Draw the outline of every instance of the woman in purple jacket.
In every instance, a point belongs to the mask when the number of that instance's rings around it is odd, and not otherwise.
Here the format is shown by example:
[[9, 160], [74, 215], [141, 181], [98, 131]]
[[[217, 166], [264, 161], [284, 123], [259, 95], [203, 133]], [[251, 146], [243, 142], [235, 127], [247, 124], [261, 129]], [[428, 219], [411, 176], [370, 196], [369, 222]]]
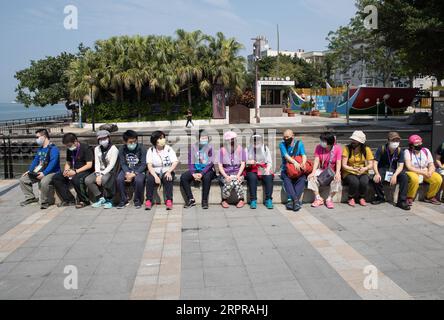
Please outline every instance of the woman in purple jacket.
[[217, 177], [214, 169], [213, 156], [213, 148], [210, 144], [209, 136], [203, 132], [205, 130], [199, 130], [199, 142], [191, 146], [190, 146], [188, 154], [188, 163], [189, 171], [188, 171], [181, 175], [181, 184], [186, 196], [184, 208], [190, 208], [195, 206], [196, 202], [191, 190], [191, 184], [193, 181], [202, 183], [202, 209], [209, 209], [208, 201], [211, 184], [212, 181]]

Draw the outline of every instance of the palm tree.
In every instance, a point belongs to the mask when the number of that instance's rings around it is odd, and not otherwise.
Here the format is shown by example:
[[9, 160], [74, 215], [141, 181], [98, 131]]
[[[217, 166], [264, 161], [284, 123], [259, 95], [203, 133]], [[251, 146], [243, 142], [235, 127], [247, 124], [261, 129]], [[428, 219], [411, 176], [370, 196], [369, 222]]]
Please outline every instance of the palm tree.
[[[201, 88], [200, 84], [203, 78], [203, 71], [204, 67], [202, 58], [205, 54], [204, 41], [208, 38], [199, 30], [192, 32], [187, 32], [182, 29], [176, 30], [177, 40], [177, 46], [178, 48], [180, 65], [178, 69], [178, 76], [179, 76], [181, 85], [187, 85], [188, 99], [189, 107], [192, 107], [192, 87], [194, 81], [199, 84], [199, 89]], [[206, 93], [205, 90], [201, 93]], [[205, 86], [201, 87], [205, 88]]]

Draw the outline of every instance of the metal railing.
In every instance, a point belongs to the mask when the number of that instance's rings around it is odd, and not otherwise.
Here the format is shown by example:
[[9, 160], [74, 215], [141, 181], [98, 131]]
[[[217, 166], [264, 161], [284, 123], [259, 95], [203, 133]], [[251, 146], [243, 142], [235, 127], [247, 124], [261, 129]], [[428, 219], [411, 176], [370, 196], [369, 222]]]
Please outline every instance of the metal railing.
[[7, 135], [29, 135], [34, 133], [33, 131], [42, 127], [50, 128], [52, 132], [59, 133], [63, 133], [63, 128], [72, 121], [72, 115], [68, 113], [63, 115], [40, 117], [36, 117], [23, 119], [11, 120], [0, 121], [0, 134]]

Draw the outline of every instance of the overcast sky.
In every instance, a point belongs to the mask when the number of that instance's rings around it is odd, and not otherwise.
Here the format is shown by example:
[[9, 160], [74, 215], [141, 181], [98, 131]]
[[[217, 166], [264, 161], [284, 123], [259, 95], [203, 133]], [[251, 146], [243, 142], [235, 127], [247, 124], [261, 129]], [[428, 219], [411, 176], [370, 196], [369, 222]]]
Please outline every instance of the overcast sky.
[[[0, 52], [0, 102], [11, 102], [15, 97], [16, 80], [12, 77], [16, 72], [28, 66], [31, 59], [37, 60], [48, 55], [56, 55], [63, 51], [75, 52], [80, 42], [91, 47], [95, 40], [108, 38], [114, 35], [155, 34], [173, 35], [175, 29], [182, 28], [189, 31], [199, 29], [208, 34], [213, 35], [220, 30], [228, 36], [233, 36], [247, 47], [241, 54], [248, 55], [252, 49], [251, 38], [260, 35], [265, 35], [269, 40], [272, 48], [277, 48], [276, 23], [280, 26], [281, 50], [325, 50], [327, 43], [325, 39], [329, 31], [346, 24], [355, 12], [354, 0], [182, 0], [40, 0], [1, 1], [0, 20], [0, 38], [2, 46]], [[65, 30], [63, 23], [65, 18], [64, 9], [68, 5], [75, 5], [79, 12], [79, 21], [78, 30]]]

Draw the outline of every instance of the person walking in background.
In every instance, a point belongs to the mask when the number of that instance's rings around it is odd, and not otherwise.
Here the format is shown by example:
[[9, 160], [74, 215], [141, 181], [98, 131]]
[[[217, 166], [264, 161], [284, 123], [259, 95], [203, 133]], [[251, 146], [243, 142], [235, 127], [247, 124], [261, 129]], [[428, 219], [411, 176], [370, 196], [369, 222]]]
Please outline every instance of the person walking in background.
[[86, 184], [88, 189], [94, 196], [96, 202], [91, 206], [94, 208], [99, 208], [103, 206], [105, 209], [109, 209], [113, 208], [112, 200], [114, 196], [115, 192], [116, 166], [118, 159], [119, 151], [117, 147], [111, 143], [110, 134], [107, 130], [102, 130], [97, 133], [98, 145], [94, 150], [95, 160], [95, 172], [89, 175], [86, 179]]
[[264, 143], [263, 137], [260, 135], [253, 135], [250, 140], [250, 144], [247, 149], [247, 160], [246, 165], [247, 175], [247, 179], [250, 195], [250, 209], [257, 209], [257, 190], [258, 182], [262, 180], [265, 190], [265, 195], [264, 204], [269, 209], [273, 209], [273, 203], [272, 199], [273, 191], [273, 180], [274, 176], [272, 172], [272, 156], [268, 147]]
[[[328, 209], [334, 209], [334, 205], [333, 200], [334, 196], [342, 190], [341, 179], [342, 150], [340, 146], [336, 144], [336, 137], [331, 133], [327, 132], [322, 134], [320, 137], [320, 144], [315, 149], [315, 158], [313, 166], [313, 172], [308, 177], [308, 188], [314, 192], [315, 196], [315, 200], [312, 204], [312, 207], [316, 208], [324, 205], [325, 204]], [[321, 185], [330, 187], [329, 197], [325, 201], [320, 195], [319, 188]]]
[[[436, 151], [436, 157], [435, 155], [436, 161], [436, 170], [443, 178], [444, 180], [444, 141], [438, 148]], [[443, 182], [442, 187], [441, 202], [443, 202], [444, 204], [444, 184]]]
[[204, 130], [200, 130], [197, 143], [189, 147], [188, 158], [188, 171], [181, 175], [180, 183], [185, 193], [186, 201], [184, 208], [194, 207], [196, 204], [191, 188], [191, 182], [202, 182], [202, 208], [205, 210], [209, 208], [208, 200], [212, 181], [217, 177], [216, 173], [214, 169], [213, 152], [214, 152], [213, 147], [210, 143], [210, 138], [208, 134], [206, 134]]
[[[79, 142], [79, 141], [76, 135], [72, 133], [66, 133], [62, 139], [62, 143], [67, 147], [66, 156], [66, 163], [63, 172], [55, 175], [53, 181], [56, 191], [62, 201], [59, 205], [59, 207], [66, 207], [75, 205], [77, 209], [80, 209], [90, 205], [89, 198], [85, 182], [85, 180], [91, 173], [93, 165], [94, 156], [93, 152], [88, 144]], [[71, 185], [74, 187], [77, 197], [77, 204], [76, 200], [69, 189]]]
[[152, 147], [148, 149], [146, 158], [149, 174], [148, 172], [146, 183], [146, 199], [145, 210], [152, 210], [155, 189], [161, 186], [165, 188], [166, 201], [165, 201], [167, 210], [173, 210], [173, 184], [175, 176], [175, 170], [179, 162], [176, 153], [171, 147], [167, 145], [165, 132], [157, 131], [152, 134], [151, 140]]
[[190, 124], [194, 127], [194, 124], [192, 120], [193, 116], [192, 110], [190, 107], [187, 111], [186, 118], [187, 118], [186, 127], [188, 128]]
[[134, 205], [136, 209], [140, 209], [142, 206], [144, 198], [145, 183], [147, 166], [146, 159], [147, 150], [142, 144], [138, 142], [138, 134], [132, 130], [128, 130], [123, 135], [123, 140], [124, 144], [119, 148], [119, 161], [121, 169], [117, 177], [117, 185], [120, 196], [120, 202], [117, 207], [117, 209], [122, 209], [129, 205], [126, 189], [126, 185], [131, 184], [134, 188]]
[[[284, 188], [289, 197], [289, 200], [286, 206], [287, 210], [292, 210], [295, 212], [301, 211], [302, 205], [301, 198], [303, 194], [307, 180], [305, 173], [296, 178], [290, 178], [287, 172], [287, 162], [293, 165], [297, 171], [305, 170], [307, 162], [307, 158], [304, 145], [302, 141], [296, 139], [292, 130], [289, 129], [284, 132], [283, 139], [279, 146], [282, 158], [281, 178], [283, 182]], [[302, 162], [300, 163], [293, 158], [299, 156], [302, 158]]]
[[407, 199], [407, 203], [412, 206], [420, 185], [424, 182], [429, 183], [429, 188], [424, 201], [436, 205], [440, 205], [440, 201], [436, 198], [441, 188], [443, 177], [435, 171], [435, 165], [432, 154], [429, 149], [423, 147], [423, 141], [421, 137], [417, 135], [412, 135], [409, 139], [409, 148], [404, 151], [405, 162], [407, 170], [407, 174], [409, 179], [409, 183]]
[[356, 200], [359, 199], [359, 204], [362, 206], [367, 206], [366, 197], [368, 191], [368, 187], [370, 179], [369, 172], [373, 167], [373, 163], [374, 157], [371, 149], [366, 144], [366, 135], [361, 131], [355, 131], [351, 137], [351, 143], [344, 147], [342, 156], [343, 180], [345, 185], [348, 185], [348, 193], [349, 191], [348, 200], [349, 206], [354, 207], [356, 206]]
[[378, 205], [386, 201], [383, 188], [383, 183], [389, 183], [393, 187], [399, 184], [399, 191], [397, 205], [400, 208], [404, 210], [410, 210], [410, 207], [407, 203], [408, 178], [404, 170], [405, 164], [404, 153], [400, 147], [401, 137], [397, 132], [390, 132], [388, 135], [388, 142], [384, 145], [379, 147], [376, 152], [373, 170], [374, 168], [375, 175], [373, 179], [376, 195], [376, 196], [372, 202], [373, 205]]
[[48, 131], [45, 129], [36, 130], [36, 142], [39, 147], [33, 160], [27, 171], [22, 176], [19, 181], [21, 189], [25, 197], [25, 201], [20, 203], [21, 206], [26, 206], [30, 204], [38, 202], [38, 200], [35, 196], [33, 190], [33, 184], [38, 183], [40, 191], [40, 201], [41, 209], [47, 209], [55, 203], [54, 192], [54, 188], [52, 184], [52, 180], [55, 175], [60, 172], [60, 165], [59, 161], [60, 155], [59, 150], [55, 145], [50, 142], [50, 137]]
[[224, 146], [220, 149], [218, 166], [220, 175], [220, 182], [222, 186], [222, 207], [226, 209], [229, 208], [228, 200], [233, 189], [236, 191], [238, 202], [236, 206], [238, 208], [243, 208], [245, 204], [245, 195], [244, 186], [245, 178], [246, 156], [244, 148], [237, 143], [237, 134], [232, 131], [224, 133]]

